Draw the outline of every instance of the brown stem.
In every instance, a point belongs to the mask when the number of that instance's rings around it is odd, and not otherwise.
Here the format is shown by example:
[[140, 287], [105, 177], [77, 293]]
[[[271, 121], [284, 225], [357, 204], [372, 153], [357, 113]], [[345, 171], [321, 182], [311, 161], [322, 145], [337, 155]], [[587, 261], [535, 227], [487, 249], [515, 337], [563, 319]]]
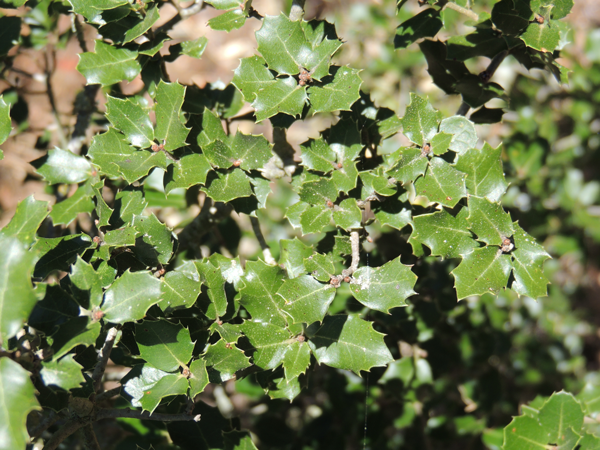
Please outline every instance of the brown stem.
[[112, 327], [114, 328], [110, 328], [107, 334], [104, 345], [98, 355], [98, 362], [96, 366], [92, 375], [92, 380], [95, 392], [100, 393], [102, 386], [102, 377], [105, 371], [115, 340], [117, 336], [118, 331], [117, 327]]
[[88, 450], [101, 450], [101, 448], [96, 437], [92, 424], [91, 423], [84, 426], [83, 429], [85, 444]]

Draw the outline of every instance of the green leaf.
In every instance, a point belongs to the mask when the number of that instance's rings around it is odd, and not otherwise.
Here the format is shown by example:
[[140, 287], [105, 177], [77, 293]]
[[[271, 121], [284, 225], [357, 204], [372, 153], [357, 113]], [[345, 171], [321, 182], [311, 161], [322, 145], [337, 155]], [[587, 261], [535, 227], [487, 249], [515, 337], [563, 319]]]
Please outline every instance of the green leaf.
[[311, 351], [307, 342], [294, 341], [289, 347], [283, 358], [283, 365], [285, 372], [285, 377], [287, 380], [291, 380], [306, 372], [310, 364], [310, 357]]
[[59, 225], [61, 224], [68, 225], [81, 213], [91, 213], [95, 206], [92, 199], [95, 193], [93, 189], [91, 180], [89, 180], [83, 185], [79, 186], [76, 192], [70, 197], [54, 205], [50, 214], [54, 225]]
[[194, 153], [183, 156], [182, 158], [169, 166], [164, 179], [165, 187], [165, 192], [168, 193], [177, 188], [188, 188], [192, 186], [205, 183], [207, 178], [208, 173], [212, 170], [211, 165], [204, 154], [198, 154]]
[[300, 226], [301, 224], [303, 234], [318, 233], [322, 232], [330, 223], [332, 218], [332, 211], [327, 205], [316, 205], [311, 207], [310, 207], [303, 212], [300, 217]]
[[577, 400], [582, 404], [587, 415], [595, 418], [600, 411], [600, 387], [593, 383], [587, 382], [584, 387], [577, 396]]
[[[124, 391], [132, 397], [131, 403], [135, 407], [142, 407], [140, 401], [145, 394], [157, 384], [159, 380], [170, 374], [154, 368], [149, 365], [144, 364], [134, 366], [130, 372], [126, 376], [123, 380], [128, 379], [124, 384]], [[171, 375], [175, 377], [179, 375]]]
[[88, 157], [92, 160], [93, 164], [99, 167], [101, 173], [107, 175], [112, 178], [116, 178], [122, 175], [123, 172], [120, 166], [123, 162], [127, 163], [135, 152], [135, 149], [127, 144], [123, 140], [123, 135], [119, 133], [116, 129], [110, 127], [106, 133], [96, 135], [93, 139], [90, 147], [88, 151]]
[[550, 442], [562, 443], [560, 442], [569, 438], [565, 435], [567, 430], [571, 428], [578, 431], [582, 428], [584, 420], [584, 413], [579, 402], [569, 393], [563, 391], [553, 394], [540, 410], [539, 415], [540, 424], [549, 431], [549, 436]]
[[202, 36], [195, 40], [184, 41], [181, 43], [182, 47], [182, 54], [195, 58], [200, 59], [206, 48], [208, 41], [206, 37]]
[[245, 321], [242, 325], [242, 330], [248, 339], [251, 345], [255, 351], [252, 356], [254, 364], [264, 370], [269, 370], [277, 368], [282, 362], [285, 354], [288, 350], [290, 344], [295, 341], [291, 338], [289, 331], [270, 323], [261, 322]]
[[273, 156], [272, 146], [263, 135], [247, 135], [238, 130], [231, 143], [231, 151], [235, 161], [239, 162], [239, 167], [247, 171], [262, 169]]
[[469, 194], [479, 197], [486, 198], [493, 202], [498, 202], [505, 192], [508, 185], [504, 177], [501, 156], [502, 149], [500, 145], [495, 149], [486, 142], [481, 150], [472, 148], [461, 154], [454, 166], [458, 170], [467, 174], [465, 182]]
[[371, 206], [377, 220], [383, 225], [387, 225], [398, 230], [400, 230], [412, 221], [411, 209], [407, 208], [404, 202], [402, 202], [397, 196], [388, 199], [384, 202], [378, 203]]
[[36, 256], [35, 252], [28, 251], [20, 240], [15, 237], [1, 236], [0, 241], [0, 278], [0, 344], [8, 349], [8, 339], [16, 335], [29, 316], [37, 301], [31, 282], [31, 274]]
[[323, 78], [321, 85], [313, 85], [308, 88], [308, 93], [311, 106], [313, 113], [324, 112], [332, 112], [340, 110], [350, 110], [351, 106], [360, 98], [360, 88], [362, 81], [359, 75], [360, 70], [355, 69], [345, 66], [331, 66], [330, 69], [331, 74]]
[[516, 223], [514, 223], [514, 232], [513, 236], [515, 248], [511, 253], [514, 279], [511, 288], [519, 294], [535, 298], [547, 295], [547, 285], [549, 282], [543, 271], [543, 262], [551, 257], [540, 245]]
[[203, 153], [213, 166], [218, 168], [227, 169], [232, 167], [235, 161], [230, 146], [220, 140], [216, 140], [208, 145], [203, 146]]
[[318, 253], [314, 253], [314, 254], [304, 259], [304, 265], [307, 271], [316, 279], [322, 282], [327, 282], [330, 280], [331, 276], [335, 274], [335, 267], [331, 255], [325, 255]]
[[311, 78], [319, 81], [329, 74], [329, 69], [332, 55], [335, 54], [342, 44], [337, 35], [333, 25], [325, 21], [312, 20], [310, 21], [301, 21], [301, 25], [307, 40], [311, 46], [313, 51], [310, 54], [302, 56], [300, 64], [307, 70], [311, 72]]
[[355, 298], [360, 302], [371, 309], [389, 313], [389, 309], [406, 305], [405, 299], [417, 293], [413, 290], [417, 277], [411, 270], [410, 266], [406, 266], [400, 263], [400, 258], [396, 258], [377, 268], [367, 267], [362, 267], [355, 271], [353, 275], [354, 279], [350, 284], [350, 288]]
[[163, 142], [165, 151], [172, 151], [187, 145], [185, 141], [191, 129], [185, 127], [185, 121], [181, 109], [185, 94], [186, 88], [178, 83], [166, 83], [161, 80], [156, 90], [155, 100], [156, 124], [155, 137]]
[[224, 450], [258, 450], [252, 441], [249, 431], [232, 431], [230, 432], [223, 433], [224, 446]]
[[307, 41], [300, 21], [292, 21], [282, 13], [278, 16], [266, 16], [263, 20], [261, 28], [255, 33], [259, 51], [266, 61], [270, 69], [282, 74], [294, 75], [299, 73], [299, 66], [303, 67], [306, 56], [310, 54], [312, 49]]
[[229, 11], [216, 17], [209, 20], [208, 25], [214, 30], [226, 31], [228, 32], [239, 28], [243, 26], [246, 20], [246, 16], [243, 10], [237, 9], [235, 10]]
[[7, 225], [0, 230], [0, 238], [5, 237], [13, 237], [21, 241], [24, 245], [28, 245], [35, 239], [36, 233], [40, 225], [48, 214], [48, 202], [35, 200], [33, 194], [25, 199], [18, 203], [15, 214]]
[[441, 113], [435, 110], [426, 98], [421, 97], [411, 92], [410, 97], [410, 102], [407, 108], [404, 116], [401, 120], [404, 135], [411, 141], [419, 146], [422, 146], [433, 138], [438, 131], [438, 127], [441, 119]]
[[167, 226], [158, 220], [153, 213], [149, 216], [134, 216], [133, 225], [141, 235], [137, 236], [135, 253], [138, 258], [149, 266], [156, 267], [160, 264], [164, 265], [168, 264], [173, 254], [173, 233]]
[[474, 32], [466, 35], [452, 36], [447, 42], [447, 58], [452, 60], [465, 61], [472, 58], [484, 56], [491, 59], [495, 56], [503, 51], [509, 50], [512, 40], [505, 37], [499, 39], [497, 30], [487, 27], [477, 27]]
[[185, 263], [174, 270], [167, 273], [164, 277], [161, 284], [161, 300], [159, 305], [163, 311], [170, 311], [181, 307], [186, 308], [192, 307], [200, 294], [201, 286], [200, 276], [195, 265], [192, 261], [186, 261]]
[[89, 346], [94, 345], [100, 334], [102, 326], [99, 322], [92, 322], [88, 316], [72, 318], [58, 328], [60, 329], [52, 336], [52, 349], [54, 353], [53, 357], [57, 359], [62, 357], [74, 348], [79, 345]]
[[429, 162], [426, 174], [415, 182], [415, 187], [417, 194], [428, 198], [430, 202], [435, 202], [447, 207], [452, 208], [464, 197], [467, 195], [465, 183], [466, 174], [458, 171], [452, 166], [440, 158], [434, 157]]
[[136, 147], [147, 148], [153, 144], [154, 132], [149, 118], [148, 111], [140, 102], [130, 99], [121, 99], [114, 97], [108, 96], [106, 114], [107, 119], [112, 123], [114, 127], [124, 133], [128, 141]]
[[48, 151], [48, 154], [30, 163], [36, 168], [38, 173], [44, 177], [50, 184], [64, 183], [65, 184], [73, 184], [85, 181], [91, 176], [92, 170], [91, 164], [83, 157], [75, 155], [70, 152], [56, 148]]
[[513, 2], [513, 0], [502, 0], [495, 4], [492, 10], [491, 18], [497, 28], [506, 34], [511, 35], [518, 35], [529, 25], [529, 20], [533, 18], [533, 14], [529, 6], [529, 2], [523, 2], [521, 1]]
[[[251, 314], [253, 322], [260, 322], [269, 323], [279, 327], [283, 327], [287, 326], [287, 316], [282, 310], [284, 300], [275, 294], [282, 284], [285, 277], [284, 273], [280, 267], [268, 265], [259, 259], [258, 261], [247, 261], [244, 279], [244, 285], [240, 290], [241, 297], [240, 304]], [[282, 247], [289, 244], [293, 246], [298, 244], [303, 245], [298, 241], [281, 242]]]
[[210, 172], [205, 186], [201, 190], [206, 193], [209, 197], [218, 202], [228, 202], [237, 198], [248, 197], [253, 194], [250, 182], [250, 178], [240, 169], [233, 169], [227, 172]]
[[124, 227], [114, 230], [110, 230], [105, 234], [104, 239], [104, 244], [111, 247], [118, 247], [131, 246], [135, 245], [135, 239], [137, 232], [136, 228], [130, 227]]
[[114, 212], [111, 218], [111, 223], [115, 226], [121, 226], [131, 222], [135, 215], [139, 215], [142, 214], [147, 205], [147, 203], [144, 198], [144, 194], [141, 189], [133, 187], [129, 187], [118, 192], [115, 197], [114, 208]]
[[435, 155], [440, 155], [447, 152], [450, 146], [450, 144], [453, 138], [453, 135], [444, 132], [440, 132], [433, 137], [430, 143], [431, 148], [431, 152]]
[[520, 37], [525, 43], [529, 47], [544, 53], [551, 53], [558, 47], [560, 40], [560, 32], [558, 27], [551, 27], [551, 21], [545, 20], [542, 24], [535, 22], [530, 23], [525, 32]]
[[418, 244], [423, 244], [430, 248], [432, 256], [440, 256], [443, 258], [456, 258], [469, 253], [478, 246], [472, 234], [468, 229], [468, 223], [466, 219], [468, 214], [468, 208], [462, 208], [456, 216], [451, 215], [444, 209], [438, 212], [431, 214], [426, 214], [413, 217], [413, 232], [409, 240], [413, 248]]
[[394, 46], [396, 49], [401, 48], [405, 48], [417, 40], [426, 37], [434, 37], [441, 28], [442, 28], [443, 24], [440, 18], [440, 14], [435, 8], [429, 8], [404, 22], [397, 28], [395, 37], [394, 38]]
[[75, 234], [57, 238], [39, 238], [31, 249], [39, 253], [40, 257], [35, 266], [33, 277], [45, 278], [51, 272], [60, 270], [64, 271], [68, 271], [71, 264], [75, 262], [78, 254], [82, 254], [85, 250], [92, 246], [92, 242], [89, 236], [85, 234]]
[[239, 7], [243, 4], [243, 0], [242, 1], [238, 0], [206, 0], [206, 4], [207, 3], [211, 5], [215, 8], [221, 10], [225, 10], [234, 8]]
[[24, 449], [30, 440], [27, 431], [26, 420], [30, 411], [41, 409], [35, 395], [35, 390], [30, 378], [32, 374], [22, 368], [20, 364], [4, 356], [0, 361], [0, 435], [2, 435], [2, 449]]
[[93, 266], [87, 263], [78, 255], [75, 263], [71, 268], [71, 273], [69, 277], [71, 284], [71, 291], [76, 301], [84, 308], [90, 310], [101, 305], [103, 294], [101, 279], [99, 274], [94, 270]]
[[316, 140], [311, 139], [301, 146], [301, 153], [302, 165], [307, 168], [313, 170], [325, 173], [331, 172], [334, 168], [337, 155], [321, 137], [320, 139]]
[[493, 98], [506, 98], [503, 87], [498, 84], [490, 81], [486, 82], [476, 75], [471, 74], [462, 77], [454, 86], [455, 90], [462, 95], [463, 101], [473, 108], [477, 108], [483, 105]]
[[302, 184], [300, 192], [300, 199], [305, 202], [314, 205], [325, 206], [328, 201], [333, 202], [337, 199], [338, 193], [336, 188], [331, 179], [325, 178], [320, 178], [313, 181], [308, 181]]
[[163, 376], [152, 386], [145, 391], [140, 401], [141, 408], [152, 413], [160, 403], [163, 398], [171, 396], [187, 394], [188, 386], [188, 380], [182, 374], [168, 374]]
[[240, 59], [240, 65], [235, 69], [232, 84], [242, 92], [245, 101], [249, 102], [253, 102], [258, 91], [275, 83], [274, 76], [266, 65], [265, 60], [258, 56], [256, 56]]
[[458, 300], [474, 295], [482, 295], [486, 293], [496, 294], [501, 289], [506, 287], [511, 268], [510, 257], [502, 252], [498, 247], [490, 246], [476, 249], [464, 257], [460, 264], [452, 272], [455, 278], [455, 285], [457, 292]]
[[357, 163], [352, 161], [344, 160], [341, 168], [337, 168], [333, 172], [331, 177], [336, 189], [342, 192], [347, 193], [356, 187], [357, 183], [358, 173], [357, 167]]
[[104, 301], [101, 309], [104, 313], [104, 319], [113, 323], [123, 323], [142, 319], [149, 308], [160, 300], [161, 288], [161, 282], [156, 278], [147, 272], [135, 272], [133, 273], [128, 270], [110, 286], [110, 288], [105, 292]]
[[309, 339], [308, 344], [319, 364], [325, 364], [331, 367], [350, 370], [359, 375], [361, 370], [368, 371], [373, 367], [384, 366], [394, 360], [383, 340], [384, 335], [374, 330], [371, 323], [354, 316], [335, 315], [326, 317], [322, 325], [313, 324], [306, 332]]
[[422, 152], [420, 149], [403, 147], [398, 152], [395, 165], [385, 173], [397, 181], [403, 184], [413, 181], [425, 173], [428, 163], [428, 159]]
[[[3, 96], [0, 96], [0, 144], [4, 143], [9, 136], [12, 129], [10, 114], [10, 105], [5, 103]], [[0, 155], [0, 159], [2, 158]]]
[[206, 108], [205, 107], [202, 117], [201, 131], [197, 138], [197, 143], [202, 148], [218, 139], [224, 142], [228, 142], [228, 137], [223, 128], [220, 118], [213, 112]]
[[77, 388], [85, 381], [82, 371], [83, 367], [73, 359], [74, 355], [70, 354], [59, 360], [55, 359], [50, 362], [43, 362], [40, 375], [45, 385], [49, 386], [53, 385], [66, 390]]
[[458, 153], [459, 155], [464, 153], [468, 150], [475, 147], [477, 143], [477, 137], [474, 124], [464, 117], [462, 116], [454, 116], [442, 120], [439, 131], [453, 135], [450, 143], [448, 149]]
[[241, 350], [234, 345], [227, 344], [221, 339], [214, 344], [208, 346], [203, 356], [207, 367], [212, 367], [212, 370], [217, 372], [221, 381], [226, 381], [234, 377], [236, 372], [243, 369], [251, 366], [249, 359]]
[[265, 387], [265, 391], [271, 399], [285, 399], [291, 402], [300, 394], [302, 387], [297, 377], [291, 380], [287, 380], [285, 377], [277, 378], [277, 375], [272, 375]]
[[231, 344], [237, 342], [242, 335], [241, 329], [239, 324], [223, 323], [219, 323], [218, 321], [214, 321], [209, 328], [210, 334], [218, 333], [224, 341]]
[[190, 385], [190, 390], [189, 394], [190, 398], [193, 398], [200, 393], [204, 391], [209, 382], [208, 374], [206, 368], [206, 363], [204, 359], [199, 359], [192, 362], [189, 367], [190, 371], [189, 383]]
[[202, 282], [208, 287], [208, 295], [211, 302], [208, 310], [204, 311], [205, 315], [214, 320], [226, 313], [227, 309], [227, 297], [225, 291], [225, 282], [226, 280], [219, 267], [214, 265], [211, 261], [206, 259], [204, 260], [195, 262], [196, 267], [202, 278]]
[[289, 220], [290, 224], [295, 228], [301, 228], [301, 216], [306, 210], [310, 208], [310, 205], [304, 202], [298, 201], [294, 203], [286, 209], [285, 217]]
[[312, 247], [307, 246], [295, 237], [293, 240], [281, 239], [280, 244], [281, 251], [280, 253], [281, 257], [279, 263], [286, 271], [289, 278], [295, 278], [308, 272], [304, 264], [304, 260], [313, 254]]
[[135, 324], [135, 334], [141, 357], [149, 364], [156, 368], [166, 372], [173, 372], [186, 365], [191, 358], [194, 344], [191, 340], [189, 330], [178, 324], [173, 324], [165, 320], [159, 320], [157, 321], [145, 321]]
[[85, 76], [88, 84], [100, 84], [103, 86], [107, 86], [118, 83], [124, 80], [131, 81], [141, 72], [141, 67], [139, 63], [136, 59], [138, 55], [137, 52], [122, 48], [117, 48], [109, 44], [106, 44], [99, 40], [95, 40], [95, 53], [91, 52], [80, 54], [80, 60], [77, 66], [77, 70]]
[[284, 113], [295, 117], [301, 114], [307, 99], [307, 93], [305, 87], [299, 86], [296, 80], [292, 77], [285, 77], [276, 79], [275, 83], [264, 88], [256, 93], [256, 97], [252, 104], [256, 111], [256, 120], [259, 121], [269, 118], [279, 113]]
[[349, 198], [342, 201], [339, 205], [334, 206], [333, 211], [333, 218], [337, 226], [342, 228], [347, 231], [361, 228], [362, 213], [357, 204], [356, 199], [352, 198]]
[[513, 235], [514, 230], [511, 218], [509, 213], [505, 212], [500, 204], [491, 202], [485, 199], [474, 197], [469, 197], [468, 203], [469, 209], [469, 216], [466, 218], [470, 225], [470, 229], [477, 235], [477, 239], [491, 245], [503, 245], [504, 239], [509, 238]]
[[335, 296], [335, 288], [330, 284], [322, 284], [309, 275], [301, 275], [299, 277], [285, 280], [282, 286], [278, 289], [277, 294], [281, 296], [285, 301], [282, 309], [292, 318], [293, 323], [306, 323], [321, 322]]

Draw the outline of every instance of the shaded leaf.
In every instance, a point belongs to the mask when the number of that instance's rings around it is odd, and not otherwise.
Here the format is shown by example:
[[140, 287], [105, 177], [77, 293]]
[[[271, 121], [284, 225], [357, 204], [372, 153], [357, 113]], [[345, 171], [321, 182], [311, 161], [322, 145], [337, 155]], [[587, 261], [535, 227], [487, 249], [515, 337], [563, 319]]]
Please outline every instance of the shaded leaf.
[[33, 246], [32, 250], [37, 252], [40, 256], [35, 266], [33, 277], [45, 278], [49, 274], [55, 271], [68, 271], [71, 265], [76, 261], [77, 255], [82, 254], [85, 250], [93, 245], [90, 237], [86, 234], [75, 234], [57, 238], [39, 238]]
[[54, 225], [59, 225], [61, 224], [68, 225], [81, 213], [91, 213], [95, 205], [91, 198], [95, 195], [90, 179], [85, 184], [81, 185], [72, 196], [54, 205], [50, 214], [50, 216]]
[[426, 37], [434, 37], [443, 25], [438, 11], [433, 8], [429, 8], [402, 23], [396, 30], [396, 35], [394, 38], [394, 46], [396, 49], [401, 48], [405, 48], [417, 40]]

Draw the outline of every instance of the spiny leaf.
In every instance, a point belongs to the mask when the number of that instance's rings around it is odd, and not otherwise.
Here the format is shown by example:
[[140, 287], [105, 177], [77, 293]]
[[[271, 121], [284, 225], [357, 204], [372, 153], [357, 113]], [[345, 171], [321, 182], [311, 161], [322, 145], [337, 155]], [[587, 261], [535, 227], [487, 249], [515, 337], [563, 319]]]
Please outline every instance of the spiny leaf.
[[121, 99], [114, 97], [108, 96], [106, 116], [115, 128], [123, 132], [130, 143], [136, 147], [147, 148], [152, 145], [154, 137], [154, 131], [151, 124], [147, 110], [139, 101], [135, 101], [131, 99]]
[[410, 266], [406, 266], [400, 263], [400, 258], [397, 258], [379, 267], [374, 268], [370, 267], [362, 267], [353, 273], [354, 280], [350, 283], [350, 288], [356, 299], [366, 306], [372, 309], [388, 313], [390, 309], [395, 307], [406, 306], [405, 300], [410, 296], [416, 294], [413, 288], [418, 277], [411, 271]]
[[92, 175], [92, 168], [90, 163], [85, 158], [58, 148], [48, 150], [48, 154], [32, 162], [31, 163], [44, 178], [51, 184], [63, 183], [66, 184], [76, 184], [87, 180]]
[[477, 236], [479, 240], [491, 245], [495, 245], [502, 246], [504, 240], [512, 236], [514, 231], [512, 221], [509, 213], [505, 212], [500, 204], [490, 202], [490, 201], [476, 197], [469, 197], [468, 203], [469, 207], [469, 215], [467, 219], [471, 229]]
[[214, 344], [208, 346], [203, 356], [206, 363], [207, 367], [212, 367], [213, 371], [216, 371], [218, 376], [221, 381], [226, 381], [234, 377], [236, 372], [250, 366], [249, 358], [245, 356], [243, 351], [242, 351], [234, 345], [227, 344], [221, 339]]
[[467, 174], [465, 181], [468, 190], [470, 194], [478, 197], [484, 197], [491, 201], [498, 202], [505, 192], [508, 185], [504, 178], [501, 156], [502, 149], [500, 145], [495, 149], [486, 142], [481, 150], [472, 148], [461, 154], [454, 166], [458, 170]]
[[247, 102], [253, 102], [257, 94], [260, 90], [269, 86], [275, 83], [274, 76], [266, 65], [265, 61], [262, 57], [256, 56], [240, 59], [240, 65], [235, 69], [232, 84], [240, 90]]
[[547, 295], [547, 285], [549, 282], [543, 271], [543, 262], [551, 256], [541, 246], [517, 224], [515, 222], [513, 236], [515, 248], [511, 253], [513, 269], [513, 275], [515, 279], [510, 288], [522, 295], [526, 295], [534, 299], [538, 297]]
[[442, 132], [453, 135], [450, 143], [448, 147], [451, 150], [461, 154], [465, 152], [469, 149], [474, 148], [477, 143], [477, 137], [474, 125], [469, 120], [462, 116], [452, 116], [441, 121], [440, 128], [440, 132]]
[[307, 88], [311, 106], [315, 113], [320, 112], [332, 112], [340, 110], [350, 110], [352, 104], [360, 98], [359, 92], [362, 81], [359, 75], [360, 70], [347, 67], [331, 66], [330, 71], [331, 75], [323, 78], [322, 82], [322, 86], [314, 85]]
[[282, 286], [278, 289], [277, 294], [281, 296], [285, 301], [282, 309], [289, 315], [294, 323], [310, 323], [322, 321], [335, 295], [335, 288], [329, 284], [322, 284], [309, 275], [302, 275], [296, 278], [285, 280]]
[[117, 48], [109, 44], [106, 44], [98, 39], [95, 44], [95, 53], [84, 53], [80, 55], [80, 60], [77, 66], [77, 70], [85, 76], [88, 84], [100, 84], [103, 86], [108, 86], [120, 82], [124, 80], [131, 81], [140, 73], [141, 67], [137, 59], [137, 52], [122, 48]]
[[37, 231], [40, 225], [48, 214], [48, 202], [35, 200], [33, 194], [25, 199], [18, 203], [15, 213], [11, 220], [0, 232], [0, 238], [5, 237], [15, 237], [25, 245], [29, 244], [34, 240]]
[[44, 362], [40, 375], [46, 387], [52, 385], [67, 390], [79, 387], [85, 380], [81, 370], [84, 368], [73, 359], [74, 355], [70, 354], [60, 359], [55, 359], [49, 362]]
[[465, 256], [457, 268], [451, 271], [455, 278], [455, 284], [458, 300], [474, 295], [482, 295], [486, 293], [490, 293], [494, 294], [506, 287], [511, 268], [510, 257], [502, 252], [498, 247], [492, 246], [485, 247], [476, 249], [472, 252]]
[[[241, 297], [240, 304], [246, 308], [252, 317], [253, 322], [259, 322], [270, 323], [279, 327], [285, 327], [287, 324], [287, 316], [282, 310], [284, 302], [283, 298], [275, 294], [282, 284], [285, 277], [283, 272], [279, 266], [271, 266], [259, 260], [260, 261], [248, 261], [246, 265], [246, 269], [244, 277], [244, 285], [240, 290]], [[294, 240], [289, 242], [293, 244]]]
[[206, 182], [206, 186], [200, 189], [215, 201], [228, 202], [237, 198], [251, 196], [253, 193], [250, 182], [250, 178], [240, 169], [233, 169], [227, 172], [210, 172]]
[[186, 88], [178, 83], [165, 83], [162, 79], [157, 88], [155, 97], [156, 105], [156, 120], [157, 124], [155, 134], [156, 138], [162, 140], [166, 151], [171, 151], [186, 145], [185, 141], [189, 133], [190, 129], [185, 127], [185, 120], [182, 114], [181, 109], [183, 102]]
[[157, 321], [145, 321], [135, 324], [135, 328], [136, 342], [139, 348], [141, 357], [149, 364], [158, 369], [168, 372], [173, 372], [187, 364], [191, 358], [194, 345], [191, 340], [189, 330], [178, 324], [173, 324], [165, 320], [159, 320]]
[[121, 323], [142, 319], [149, 308], [160, 300], [160, 281], [147, 272], [134, 272], [126, 271], [105, 293], [104, 301], [101, 308], [104, 313], [104, 319], [110, 322], [117, 323]]
[[413, 142], [419, 146], [423, 146], [427, 142], [432, 139], [437, 132], [441, 117], [441, 113], [435, 110], [426, 98], [421, 97], [412, 93], [410, 95], [410, 102], [407, 108], [404, 116], [401, 120], [404, 135]]
[[258, 122], [280, 113], [284, 113], [295, 117], [301, 114], [307, 99], [306, 88], [298, 85], [297, 81], [292, 77], [285, 77], [276, 79], [274, 84], [267, 86], [256, 93], [256, 97], [252, 105], [256, 110], [256, 118]]
[[324, 364], [336, 368], [351, 370], [359, 375], [361, 370], [368, 371], [373, 367], [384, 366], [391, 362], [393, 358], [383, 340], [384, 335], [374, 330], [371, 323], [354, 316], [336, 315], [326, 317], [322, 325], [314, 324], [305, 331], [309, 339], [308, 343], [319, 364]]
[[452, 208], [464, 197], [467, 195], [465, 183], [465, 179], [466, 175], [456, 170], [449, 164], [440, 158], [434, 157], [429, 162], [426, 174], [415, 182], [415, 188], [418, 194], [426, 197], [432, 202], [436, 202], [444, 206]]
[[252, 356], [254, 364], [265, 370], [275, 369], [281, 364], [290, 344], [295, 341], [291, 337], [289, 331], [279, 327], [270, 323], [261, 322], [245, 321], [242, 325], [242, 330], [247, 337], [254, 350], [255, 350]]

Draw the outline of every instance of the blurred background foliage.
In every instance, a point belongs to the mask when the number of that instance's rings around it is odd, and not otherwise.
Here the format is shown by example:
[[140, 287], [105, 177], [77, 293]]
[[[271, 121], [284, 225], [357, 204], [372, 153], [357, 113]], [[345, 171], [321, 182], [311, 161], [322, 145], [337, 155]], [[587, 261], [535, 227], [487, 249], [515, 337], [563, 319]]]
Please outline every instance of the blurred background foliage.
[[[561, 53], [562, 63], [572, 70], [569, 86], [559, 85], [551, 75], [536, 71], [528, 72], [511, 57], [506, 59], [493, 79], [504, 87], [509, 96], [496, 104], [507, 111], [501, 124], [477, 126], [479, 136], [493, 145], [502, 143], [505, 174], [510, 187], [502, 202], [519, 224], [543, 244], [552, 257], [545, 265], [551, 284], [547, 298], [518, 297], [510, 291], [457, 302], [450, 273], [456, 264], [454, 260], [415, 259], [407, 242], [411, 229], [369, 228], [374, 243], [365, 245], [362, 263], [374, 266], [401, 254], [405, 264], [414, 263], [419, 280], [409, 307], [393, 309], [391, 315], [374, 312], [363, 312], [389, 334], [385, 339], [397, 360], [386, 368], [377, 368], [360, 378], [349, 372], [318, 366], [305, 381], [306, 387], [293, 402], [269, 399], [254, 376], [220, 386], [211, 386], [201, 395], [207, 404], [202, 420], [219, 422], [228, 417], [254, 433], [260, 449], [484, 449], [500, 449], [503, 429], [519, 411], [519, 405], [562, 389], [577, 393], [586, 385], [600, 385], [600, 223], [600, 30], [593, 30], [600, 17], [585, 17], [584, 7], [576, 9], [567, 20], [585, 27]], [[395, 0], [363, 1], [307, 1], [307, 18], [318, 17], [334, 22], [345, 43], [335, 61], [362, 69], [363, 88], [379, 106], [389, 107], [402, 117], [411, 92], [428, 95], [432, 104], [446, 116], [455, 114], [461, 98], [448, 96], [432, 83], [424, 57], [416, 44], [396, 52], [393, 41], [396, 27], [419, 11], [417, 0], [405, 0], [397, 16]], [[57, 12], [69, 10], [66, 3], [45, 0], [29, 16], [27, 40], [33, 49], [42, 49], [47, 45], [65, 49], [74, 38], [68, 26], [57, 33]], [[250, 227], [228, 219], [219, 225], [219, 233], [206, 238], [204, 245], [253, 258], [259, 253]], [[269, 200], [260, 221], [270, 246], [277, 252], [279, 240], [295, 234], [283, 215], [293, 193], [281, 187]], [[115, 449], [144, 448], [167, 448], [162, 424], [119, 419], [129, 434]], [[5, 101], [13, 104], [11, 115], [19, 133], [27, 133], [35, 101], [22, 94], [21, 85], [15, 80], [2, 86]], [[145, 187], [152, 210], [169, 224], [168, 215], [193, 217], [184, 197], [165, 196], [148, 181]], [[444, 11], [444, 27], [439, 38], [465, 32], [464, 18], [454, 11]], [[36, 134], [36, 147], [45, 148], [58, 139], [51, 130]], [[361, 313], [359, 303], [346, 305], [352, 298], [339, 292], [335, 302]], [[490, 11], [491, 0], [471, 0], [474, 11]], [[399, 136], [383, 144], [393, 152], [404, 140]], [[469, 62], [474, 73], [485, 69], [487, 60]], [[323, 128], [327, 118], [316, 117], [316, 128]], [[228, 83], [234, 74], [222, 71], [223, 82]], [[277, 2], [284, 11], [292, 2]], [[2, 220], [6, 224], [10, 211], [4, 210]]]

